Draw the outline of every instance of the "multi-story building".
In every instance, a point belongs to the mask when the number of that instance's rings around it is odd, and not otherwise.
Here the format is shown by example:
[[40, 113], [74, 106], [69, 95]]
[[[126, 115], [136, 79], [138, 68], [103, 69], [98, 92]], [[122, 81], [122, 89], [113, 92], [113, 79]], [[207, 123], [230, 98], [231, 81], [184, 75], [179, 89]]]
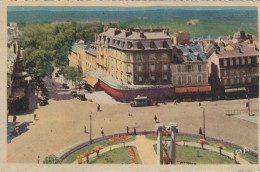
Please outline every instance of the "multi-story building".
[[229, 96], [230, 94], [234, 97], [235, 96], [245, 96], [247, 93], [247, 88], [251, 96], [258, 96], [259, 78], [258, 70], [259, 64], [259, 55], [257, 49], [251, 47], [245, 43], [236, 43], [232, 44], [226, 44], [222, 50], [218, 50], [212, 54], [208, 60], [208, 65], [211, 77], [212, 84], [213, 90], [215, 95], [222, 95]]
[[171, 81], [175, 88], [175, 96], [180, 97], [201, 98], [205, 98], [210, 97], [211, 88], [208, 82], [208, 72], [207, 59], [205, 55], [200, 48], [199, 44], [191, 44], [187, 45], [178, 45], [173, 47], [173, 60], [170, 66], [171, 70]]
[[80, 40], [78, 43], [74, 43], [74, 44], [72, 47], [70, 55], [68, 56], [69, 60], [69, 65], [75, 67], [80, 67], [82, 70], [84, 76], [86, 76], [87, 72], [91, 70], [95, 70], [96, 68], [96, 48], [95, 44], [91, 44], [87, 45], [84, 44], [84, 41]]
[[170, 83], [170, 74], [169, 69], [172, 50], [171, 46], [172, 42], [167, 30], [163, 29], [151, 30], [140, 30], [130, 29], [126, 30], [114, 28], [109, 28], [108, 30], [98, 35], [96, 42], [97, 48], [97, 70], [106, 75], [111, 76], [119, 81], [119, 82], [124, 83], [131, 85], [152, 85], [157, 84], [161, 85]]

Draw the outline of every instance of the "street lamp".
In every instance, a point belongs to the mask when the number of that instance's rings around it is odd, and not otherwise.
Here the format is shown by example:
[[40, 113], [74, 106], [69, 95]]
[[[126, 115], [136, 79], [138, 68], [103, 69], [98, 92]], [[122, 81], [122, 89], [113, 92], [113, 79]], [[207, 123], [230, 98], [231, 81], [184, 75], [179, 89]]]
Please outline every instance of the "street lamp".
[[204, 139], [206, 139], [205, 134], [205, 108], [201, 106], [201, 103], [199, 103], [199, 107], [203, 109], [203, 133]]
[[92, 111], [89, 115], [90, 121], [90, 144], [92, 144]]

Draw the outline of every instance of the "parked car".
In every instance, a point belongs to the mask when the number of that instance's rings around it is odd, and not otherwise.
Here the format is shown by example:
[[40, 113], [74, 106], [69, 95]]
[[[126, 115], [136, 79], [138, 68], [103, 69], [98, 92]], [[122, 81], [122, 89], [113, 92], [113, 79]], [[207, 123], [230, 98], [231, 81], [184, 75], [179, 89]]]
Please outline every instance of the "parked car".
[[135, 98], [134, 99], [134, 100], [130, 102], [130, 105], [133, 107], [148, 106], [152, 105], [151, 102], [147, 96], [139, 96], [139, 95]]

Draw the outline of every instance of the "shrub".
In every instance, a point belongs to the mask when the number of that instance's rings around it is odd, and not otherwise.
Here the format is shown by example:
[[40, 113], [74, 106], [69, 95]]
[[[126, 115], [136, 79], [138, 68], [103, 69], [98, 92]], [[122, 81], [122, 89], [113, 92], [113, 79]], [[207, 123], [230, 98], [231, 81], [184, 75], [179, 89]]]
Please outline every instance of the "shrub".
[[60, 161], [55, 155], [49, 155], [46, 157], [45, 158], [43, 162], [45, 164], [60, 164], [61, 163], [61, 159]]

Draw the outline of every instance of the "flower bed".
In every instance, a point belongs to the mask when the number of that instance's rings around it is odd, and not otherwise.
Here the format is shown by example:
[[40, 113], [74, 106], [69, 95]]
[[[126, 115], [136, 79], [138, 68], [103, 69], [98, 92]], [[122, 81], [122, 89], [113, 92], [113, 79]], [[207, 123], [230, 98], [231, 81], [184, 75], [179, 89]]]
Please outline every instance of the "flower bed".
[[117, 136], [119, 137], [114, 137], [109, 139], [109, 141], [113, 141], [122, 140], [130, 138], [130, 136]]
[[157, 137], [157, 134], [153, 133], [154, 134], [150, 134], [150, 136], [155, 137]]
[[133, 147], [129, 146], [131, 147], [128, 147], [130, 155], [131, 158], [133, 163], [136, 164], [137, 164], [137, 162], [135, 154]]

